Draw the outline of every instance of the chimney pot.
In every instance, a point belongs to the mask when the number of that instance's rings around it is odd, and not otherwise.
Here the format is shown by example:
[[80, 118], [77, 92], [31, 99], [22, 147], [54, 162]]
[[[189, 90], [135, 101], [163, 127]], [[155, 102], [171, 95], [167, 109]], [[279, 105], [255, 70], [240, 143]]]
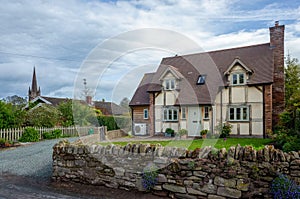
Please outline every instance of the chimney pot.
[[279, 23], [279, 21], [275, 21], [275, 27], [278, 27]]

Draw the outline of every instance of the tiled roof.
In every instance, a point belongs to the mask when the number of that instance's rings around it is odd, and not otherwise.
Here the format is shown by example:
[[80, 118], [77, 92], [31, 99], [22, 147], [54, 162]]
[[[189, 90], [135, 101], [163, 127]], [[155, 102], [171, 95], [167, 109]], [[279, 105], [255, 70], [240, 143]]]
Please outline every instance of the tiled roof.
[[95, 101], [93, 102], [96, 109], [100, 109], [104, 115], [124, 115], [128, 113], [129, 111], [129, 110], [116, 104], [112, 102], [105, 102], [99, 101]]
[[[249, 85], [255, 85], [273, 83], [273, 53], [269, 43], [264, 44], [242, 47], [194, 54], [164, 58], [163, 58], [159, 67], [155, 73], [146, 74], [135, 93], [129, 105], [136, 105], [149, 104], [149, 97], [147, 92], [157, 92], [161, 91], [161, 84], [159, 80], [160, 75], [162, 75], [167, 68], [171, 66], [177, 69], [178, 73], [179, 73], [186, 78], [180, 80], [179, 88], [180, 92], [179, 96], [177, 100], [177, 104], [212, 104], [214, 101], [220, 86], [227, 86], [227, 79], [224, 73], [237, 58], [250, 69], [254, 72], [251, 73], [250, 80], [246, 83]], [[196, 83], [199, 75], [207, 75], [205, 85], [197, 85]]]
[[65, 98], [58, 98], [52, 97], [40, 96], [43, 98], [48, 101], [54, 106], [58, 106], [60, 103], [65, 102], [72, 100], [73, 99]]
[[150, 92], [158, 91], [161, 89], [161, 85], [159, 84], [154, 84], [150, 82], [153, 82], [153, 78], [155, 73], [146, 73], [140, 83], [131, 101], [130, 101], [129, 105], [149, 105], [149, 97], [148, 88]]

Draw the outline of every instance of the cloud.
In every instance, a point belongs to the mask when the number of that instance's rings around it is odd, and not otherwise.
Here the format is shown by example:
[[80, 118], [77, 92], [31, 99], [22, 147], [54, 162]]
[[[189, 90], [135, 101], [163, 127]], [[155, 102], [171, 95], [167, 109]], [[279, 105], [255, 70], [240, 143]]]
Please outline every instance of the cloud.
[[[299, 24], [300, 16], [300, 3], [292, 0], [282, 1], [265, 1], [255, 0], [251, 1], [229, 0], [212, 1], [208, 0], [191, 0], [187, 1], [179, 0], [155, 0], [105, 1], [87, 0], [46, 1], [40, 0], [32, 1], [26, 0], [20, 1], [5, 1], [0, 8], [0, 82], [3, 86], [0, 90], [0, 98], [15, 94], [25, 96], [31, 81], [33, 65], [37, 68], [38, 82], [44, 95], [48, 95], [72, 97], [74, 82], [77, 74], [85, 59], [96, 46], [122, 33], [142, 28], [158, 28], [168, 29], [182, 34], [197, 42], [205, 50], [213, 50], [269, 42], [268, 27], [273, 25], [275, 20], [279, 20], [286, 25], [286, 50], [290, 51], [293, 56], [300, 58]], [[140, 66], [153, 65], [157, 67], [162, 57], [175, 55], [174, 53], [159, 51], [150, 48], [148, 52], [130, 53], [114, 61], [102, 81], [98, 79], [97, 68], [101, 63], [95, 62], [89, 64], [95, 65], [95, 78], [87, 81], [91, 85], [99, 83], [104, 93], [97, 93], [97, 98], [110, 100], [112, 88], [116, 90], [116, 81], [120, 85], [126, 85], [124, 78], [135, 78], [135, 82], [127, 86], [135, 85], [143, 74], [143, 70], [134, 75], [133, 67], [137, 70]], [[111, 47], [110, 51], [118, 50], [118, 41]], [[163, 43], [159, 34], [156, 41]], [[122, 93], [122, 88], [117, 94]], [[165, 42], [165, 46], [171, 45]], [[147, 35], [136, 35], [139, 37]], [[129, 92], [124, 92], [125, 96]], [[186, 52], [177, 52], [181, 54]], [[181, 41], [173, 41], [177, 43]]]

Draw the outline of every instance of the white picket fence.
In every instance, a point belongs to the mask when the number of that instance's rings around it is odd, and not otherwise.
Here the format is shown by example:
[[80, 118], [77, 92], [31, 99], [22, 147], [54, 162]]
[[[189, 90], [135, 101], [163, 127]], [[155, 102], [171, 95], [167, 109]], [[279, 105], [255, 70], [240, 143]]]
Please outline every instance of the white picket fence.
[[[62, 135], [71, 136], [71, 137], [78, 136], [86, 135], [94, 133], [98, 133], [102, 127], [93, 127], [89, 126], [81, 127], [72, 126], [70, 127], [56, 127], [52, 128], [36, 127], [32, 127], [34, 128], [38, 131], [40, 135], [40, 139], [42, 139], [42, 137], [43, 133], [52, 131], [58, 129], [62, 131]], [[0, 129], [0, 139], [3, 138], [1, 139], [12, 141], [19, 140], [19, 139], [22, 135], [23, 132], [26, 127], [22, 127], [22, 128]]]

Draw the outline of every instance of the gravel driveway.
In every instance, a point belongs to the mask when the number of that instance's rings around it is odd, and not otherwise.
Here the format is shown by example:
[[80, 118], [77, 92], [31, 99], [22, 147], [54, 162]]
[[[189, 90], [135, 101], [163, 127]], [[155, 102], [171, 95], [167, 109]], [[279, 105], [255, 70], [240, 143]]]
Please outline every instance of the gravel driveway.
[[[124, 190], [112, 189], [101, 186], [84, 185], [75, 183], [67, 183], [51, 182], [52, 170], [52, 147], [60, 140], [48, 140], [9, 149], [0, 150], [0, 199], [45, 199], [63, 199], [61, 198], [84, 199], [98, 198], [105, 199], [121, 199], [125, 198], [140, 199], [157, 199], [162, 197], [155, 196], [149, 193], [145, 193], [134, 191], [129, 192]], [[76, 140], [78, 138], [69, 138], [71, 142]]]
[[[11, 149], [8, 149], [0, 151], [0, 173], [7, 172], [11, 174], [17, 175], [26, 176], [37, 178], [49, 178], [52, 173], [52, 147], [59, 141], [57, 140], [48, 140], [35, 143]], [[68, 140], [73, 141], [78, 138], [71, 138]]]

